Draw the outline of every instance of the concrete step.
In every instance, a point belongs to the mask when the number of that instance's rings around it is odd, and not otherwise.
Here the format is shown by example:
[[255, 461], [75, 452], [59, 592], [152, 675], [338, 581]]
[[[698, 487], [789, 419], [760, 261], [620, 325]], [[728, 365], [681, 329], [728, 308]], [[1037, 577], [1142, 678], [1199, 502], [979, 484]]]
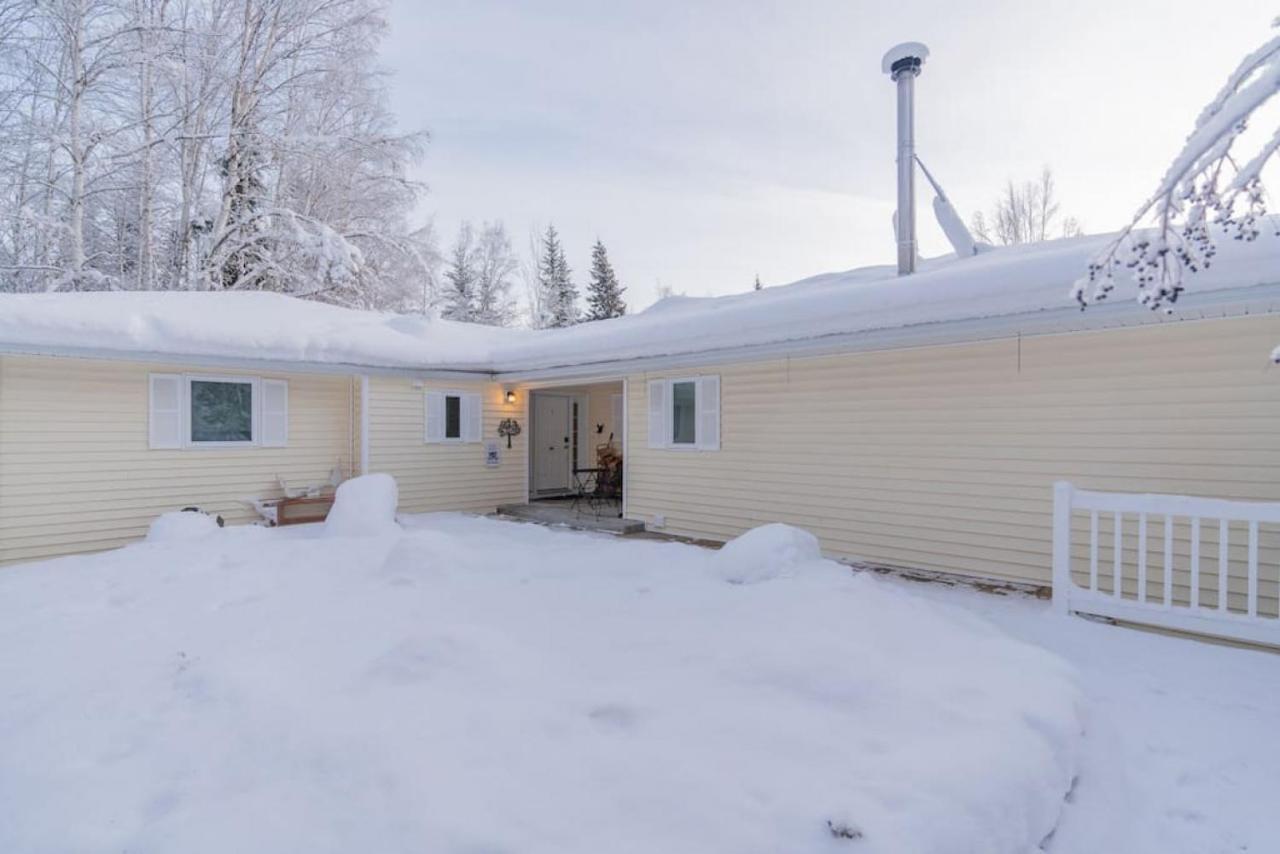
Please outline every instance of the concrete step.
[[499, 505], [497, 515], [509, 518], [549, 525], [561, 525], [575, 529], [608, 532], [623, 535], [639, 533], [645, 531], [645, 525], [641, 521], [609, 515], [596, 515], [584, 504], [580, 511], [575, 511], [566, 503], [543, 504], [537, 503]]

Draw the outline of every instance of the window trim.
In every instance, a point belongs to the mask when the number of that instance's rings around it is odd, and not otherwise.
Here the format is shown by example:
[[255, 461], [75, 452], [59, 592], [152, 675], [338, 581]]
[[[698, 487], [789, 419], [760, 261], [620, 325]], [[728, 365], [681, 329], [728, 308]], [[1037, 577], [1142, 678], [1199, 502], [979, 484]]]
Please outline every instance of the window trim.
[[[712, 378], [720, 379], [719, 374], [699, 374], [660, 378], [654, 381], [664, 383], [663, 442], [659, 449], [685, 453], [718, 452], [720, 448], [718, 441], [712, 447], [703, 434], [703, 416], [704, 412], [703, 389], [703, 381]], [[694, 443], [675, 443], [674, 438], [674, 386], [678, 383], [693, 383], [695, 391], [694, 409]]]
[[[425, 387], [423, 391], [422, 402], [423, 426], [423, 443], [429, 445], [473, 445], [483, 442], [484, 407], [485, 403], [483, 393], [452, 388]], [[431, 419], [431, 395], [439, 395], [443, 406], [447, 406], [447, 397], [456, 397], [459, 401], [459, 437], [449, 438], [444, 435], [447, 428], [446, 411], [440, 412], [440, 439], [431, 439], [428, 432]], [[476, 427], [478, 438], [468, 439], [468, 398], [476, 398], [478, 421]]]
[[[261, 412], [262, 402], [260, 377], [195, 374], [182, 374], [182, 448], [187, 449], [235, 449], [261, 447]], [[195, 441], [192, 436], [191, 411], [193, 382], [207, 382], [245, 384], [251, 386], [251, 439], [247, 441]]]
[[[465, 415], [465, 393], [460, 391], [440, 390], [443, 406], [443, 410], [441, 414], [441, 424], [442, 430], [440, 444], [464, 444], [466, 432], [464, 423]], [[448, 398], [455, 398], [458, 402], [458, 435], [454, 437], [448, 437]]]

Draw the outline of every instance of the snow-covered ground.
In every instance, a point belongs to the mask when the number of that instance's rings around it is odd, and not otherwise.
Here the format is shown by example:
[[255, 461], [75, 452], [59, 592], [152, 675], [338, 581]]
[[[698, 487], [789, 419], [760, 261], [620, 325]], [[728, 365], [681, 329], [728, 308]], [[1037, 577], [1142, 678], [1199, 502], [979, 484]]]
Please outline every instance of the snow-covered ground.
[[1265, 851], [1280, 827], [1272, 802], [1280, 778], [1280, 657], [1052, 617], [1043, 603], [862, 575], [811, 557], [806, 537], [784, 529], [765, 530], [721, 553], [676, 544], [607, 538], [454, 515], [409, 518], [404, 535], [336, 536], [322, 527], [183, 531], [116, 552], [0, 569], [0, 852], [274, 852], [1028, 852], [1055, 826], [1050, 852]]
[[1080, 674], [1086, 707], [1085, 739], [1076, 784], [1048, 850], [1054, 854], [1096, 854], [1103, 851], [1136, 854], [1211, 854], [1280, 850], [1280, 811], [1275, 804], [1280, 791], [1280, 654], [1220, 645], [1050, 614], [1048, 604], [1023, 597], [1000, 597], [965, 589], [896, 581], [929, 598], [974, 611], [1020, 638], [1054, 651], [1072, 663]]

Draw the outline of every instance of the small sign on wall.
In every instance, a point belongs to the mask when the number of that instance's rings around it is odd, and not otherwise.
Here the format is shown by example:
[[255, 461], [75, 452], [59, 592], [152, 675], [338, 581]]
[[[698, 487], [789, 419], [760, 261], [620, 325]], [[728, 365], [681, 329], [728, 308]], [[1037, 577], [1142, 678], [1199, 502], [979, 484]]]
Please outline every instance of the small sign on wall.
[[494, 440], [488, 440], [484, 442], [485, 461], [485, 465], [489, 467], [497, 467], [500, 463], [500, 452], [499, 443]]

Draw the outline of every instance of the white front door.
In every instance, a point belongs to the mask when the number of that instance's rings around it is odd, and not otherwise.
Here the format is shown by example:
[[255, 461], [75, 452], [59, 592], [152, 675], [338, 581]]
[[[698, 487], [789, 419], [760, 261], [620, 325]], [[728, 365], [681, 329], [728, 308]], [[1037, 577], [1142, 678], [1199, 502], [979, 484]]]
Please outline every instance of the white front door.
[[535, 494], [545, 494], [569, 490], [571, 483], [570, 461], [571, 449], [571, 398], [556, 395], [534, 394], [534, 435], [533, 439], [534, 487]]

